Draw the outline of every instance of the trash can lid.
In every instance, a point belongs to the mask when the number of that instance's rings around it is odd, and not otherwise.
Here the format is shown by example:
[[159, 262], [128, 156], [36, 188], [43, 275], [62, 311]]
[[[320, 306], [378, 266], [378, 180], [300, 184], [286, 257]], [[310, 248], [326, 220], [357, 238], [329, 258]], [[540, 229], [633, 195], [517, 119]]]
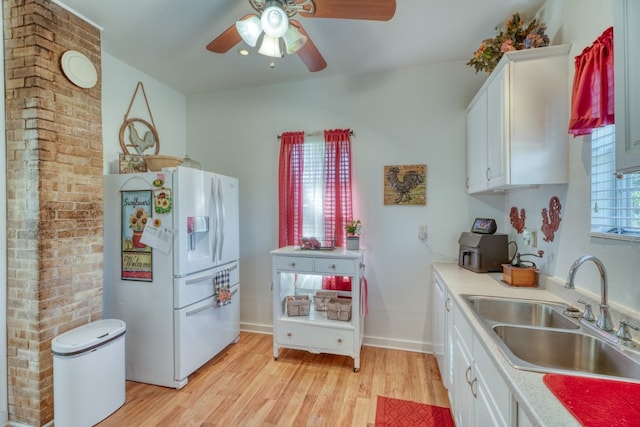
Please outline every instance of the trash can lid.
[[77, 353], [92, 347], [98, 346], [102, 343], [112, 340], [125, 333], [126, 325], [124, 321], [117, 319], [105, 319], [97, 321], [75, 328], [57, 336], [52, 340], [51, 347], [53, 352], [57, 354], [62, 354]]

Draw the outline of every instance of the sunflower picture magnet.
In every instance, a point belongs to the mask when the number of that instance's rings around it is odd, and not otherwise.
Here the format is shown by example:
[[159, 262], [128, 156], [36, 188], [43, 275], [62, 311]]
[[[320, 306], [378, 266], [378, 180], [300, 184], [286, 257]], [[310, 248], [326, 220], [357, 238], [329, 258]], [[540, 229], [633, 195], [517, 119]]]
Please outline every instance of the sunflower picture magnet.
[[160, 189], [154, 190], [154, 207], [155, 213], [160, 214], [165, 214], [171, 212], [172, 208], [172, 196], [171, 189], [162, 188]]

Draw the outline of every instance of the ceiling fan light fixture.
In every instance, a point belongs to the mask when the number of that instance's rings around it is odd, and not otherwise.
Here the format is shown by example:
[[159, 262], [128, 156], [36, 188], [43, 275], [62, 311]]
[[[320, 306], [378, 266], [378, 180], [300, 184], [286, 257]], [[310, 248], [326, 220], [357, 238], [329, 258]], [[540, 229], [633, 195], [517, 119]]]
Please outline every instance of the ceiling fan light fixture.
[[288, 31], [284, 34], [283, 38], [285, 45], [287, 54], [293, 54], [297, 52], [307, 41], [307, 37], [302, 34], [294, 25], [290, 25]]
[[247, 19], [239, 21], [236, 21], [236, 28], [243, 41], [252, 47], [256, 46], [258, 39], [262, 33], [261, 20], [257, 16], [253, 16]]
[[282, 37], [286, 32], [288, 30], [289, 24], [288, 16], [282, 7], [280, 2], [276, 0], [277, 1], [269, 1], [260, 18], [262, 26], [262, 30], [268, 35], [272, 37]]
[[280, 58], [284, 56], [280, 44], [280, 38], [271, 36], [265, 33], [261, 46], [257, 52], [263, 55], [276, 58]]

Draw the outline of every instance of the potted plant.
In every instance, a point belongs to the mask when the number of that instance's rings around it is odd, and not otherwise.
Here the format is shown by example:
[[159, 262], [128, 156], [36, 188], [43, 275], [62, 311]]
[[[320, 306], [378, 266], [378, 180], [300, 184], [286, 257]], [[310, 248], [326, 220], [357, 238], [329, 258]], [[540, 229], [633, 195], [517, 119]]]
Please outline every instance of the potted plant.
[[359, 236], [361, 228], [361, 223], [360, 219], [354, 220], [353, 219], [348, 221], [345, 225], [345, 230], [347, 234], [347, 250], [359, 250]]

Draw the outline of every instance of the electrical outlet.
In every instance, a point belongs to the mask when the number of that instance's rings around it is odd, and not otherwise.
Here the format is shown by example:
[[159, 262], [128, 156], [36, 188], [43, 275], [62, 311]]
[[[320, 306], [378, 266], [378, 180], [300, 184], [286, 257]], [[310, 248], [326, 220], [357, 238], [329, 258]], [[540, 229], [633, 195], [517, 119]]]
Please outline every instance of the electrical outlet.
[[419, 226], [418, 235], [418, 239], [426, 242], [427, 238], [427, 225], [421, 225]]
[[528, 246], [533, 248], [537, 248], [537, 232], [533, 230], [530, 230], [525, 228], [522, 234], [523, 243]]

